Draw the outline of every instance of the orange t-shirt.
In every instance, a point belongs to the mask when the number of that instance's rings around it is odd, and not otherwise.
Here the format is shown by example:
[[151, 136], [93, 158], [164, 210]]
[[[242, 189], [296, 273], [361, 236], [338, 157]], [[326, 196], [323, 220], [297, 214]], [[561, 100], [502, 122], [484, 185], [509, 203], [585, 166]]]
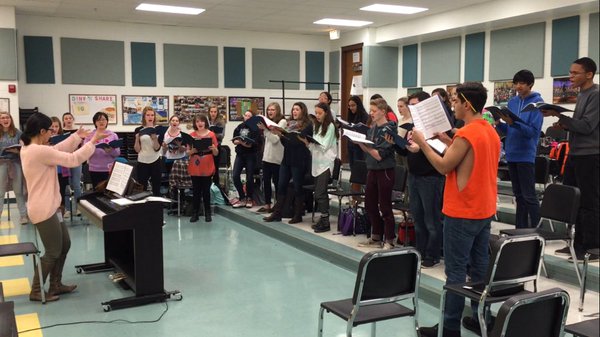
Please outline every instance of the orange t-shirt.
[[[188, 172], [190, 176], [212, 176], [215, 172], [214, 157], [211, 152], [203, 154], [196, 154], [192, 155], [189, 159], [188, 168]], [[212, 138], [212, 145], [216, 147], [218, 146], [217, 138], [216, 138], [215, 134], [211, 131], [206, 135], [202, 137], [197, 134], [196, 130], [189, 135], [196, 139], [208, 138]]]
[[468, 141], [474, 153], [474, 165], [466, 186], [460, 192], [458, 189], [456, 169], [447, 174], [444, 193], [443, 212], [447, 216], [466, 219], [484, 219], [492, 216], [496, 213], [497, 190], [497, 175], [501, 144], [497, 133], [486, 120], [476, 119], [457, 131], [455, 137], [461, 137]]

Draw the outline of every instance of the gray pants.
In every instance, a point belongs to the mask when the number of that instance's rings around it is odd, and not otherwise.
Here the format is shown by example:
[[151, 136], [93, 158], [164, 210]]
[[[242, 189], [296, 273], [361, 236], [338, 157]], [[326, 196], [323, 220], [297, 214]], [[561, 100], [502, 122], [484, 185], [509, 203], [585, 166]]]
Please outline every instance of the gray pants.
[[57, 214], [54, 214], [52, 217], [39, 223], [35, 224], [45, 249], [44, 255], [41, 258], [42, 262], [46, 261], [51, 264], [55, 263], [60, 257], [66, 257], [71, 245], [70, 237], [66, 226], [64, 222], [60, 222]]
[[315, 184], [314, 197], [317, 205], [317, 209], [321, 214], [322, 217], [329, 217], [329, 197], [327, 192], [327, 188], [331, 175], [330, 170], [327, 170], [316, 177], [315, 178]]

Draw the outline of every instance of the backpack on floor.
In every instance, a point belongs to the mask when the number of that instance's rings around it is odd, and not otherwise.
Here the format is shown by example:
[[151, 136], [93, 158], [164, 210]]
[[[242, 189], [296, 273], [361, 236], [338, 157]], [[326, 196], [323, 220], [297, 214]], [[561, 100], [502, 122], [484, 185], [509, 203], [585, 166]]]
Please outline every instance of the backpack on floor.
[[355, 214], [353, 209], [350, 207], [341, 211], [340, 217], [338, 219], [338, 230], [343, 236], [354, 235], [354, 228]]
[[358, 207], [355, 211], [354, 230], [354, 234], [366, 234], [368, 238], [370, 237], [371, 233], [371, 227], [365, 209], [361, 207]]
[[212, 184], [210, 189], [211, 191], [211, 203], [215, 205], [227, 205], [228, 203], [228, 198], [227, 200], [225, 194], [220, 187], [213, 183]]
[[401, 245], [412, 245], [416, 244], [414, 222], [412, 218], [408, 217], [403, 221], [399, 223], [397, 243]]

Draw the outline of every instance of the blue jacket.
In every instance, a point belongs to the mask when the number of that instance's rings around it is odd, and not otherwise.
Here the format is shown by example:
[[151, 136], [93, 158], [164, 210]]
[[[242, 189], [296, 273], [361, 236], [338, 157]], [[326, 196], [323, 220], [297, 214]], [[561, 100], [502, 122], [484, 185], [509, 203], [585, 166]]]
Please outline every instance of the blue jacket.
[[508, 108], [520, 118], [522, 119], [524, 123], [518, 122], [514, 122], [511, 126], [505, 123], [501, 123], [496, 127], [506, 136], [505, 145], [506, 160], [510, 163], [535, 163], [535, 158], [543, 120], [543, 115], [538, 109], [526, 112], [520, 112], [528, 103], [543, 102], [540, 94], [532, 91], [530, 95], [523, 99], [518, 95], [510, 99], [508, 103]]

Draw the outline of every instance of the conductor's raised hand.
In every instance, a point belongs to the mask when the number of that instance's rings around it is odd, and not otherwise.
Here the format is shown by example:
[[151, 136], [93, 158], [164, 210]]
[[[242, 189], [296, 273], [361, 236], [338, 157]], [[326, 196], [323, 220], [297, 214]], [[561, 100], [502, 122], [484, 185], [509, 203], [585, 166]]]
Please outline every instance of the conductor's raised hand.
[[83, 126], [79, 126], [81, 127], [76, 131], [76, 133], [81, 139], [85, 139], [91, 132], [91, 131], [92, 130], [83, 128]]

